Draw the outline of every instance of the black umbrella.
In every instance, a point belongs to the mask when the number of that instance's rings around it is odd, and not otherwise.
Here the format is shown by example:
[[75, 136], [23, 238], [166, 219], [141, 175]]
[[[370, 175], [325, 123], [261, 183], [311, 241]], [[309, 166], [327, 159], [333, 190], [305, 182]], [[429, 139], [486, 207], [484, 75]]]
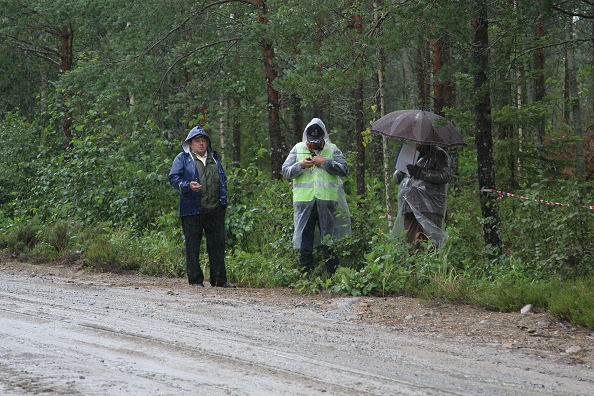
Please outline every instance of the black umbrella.
[[458, 145], [465, 146], [466, 143], [463, 138], [453, 124], [437, 114], [420, 110], [399, 110], [387, 114], [373, 123], [371, 127], [371, 131], [377, 133], [393, 138], [415, 142], [420, 144], [435, 145], [449, 147]]

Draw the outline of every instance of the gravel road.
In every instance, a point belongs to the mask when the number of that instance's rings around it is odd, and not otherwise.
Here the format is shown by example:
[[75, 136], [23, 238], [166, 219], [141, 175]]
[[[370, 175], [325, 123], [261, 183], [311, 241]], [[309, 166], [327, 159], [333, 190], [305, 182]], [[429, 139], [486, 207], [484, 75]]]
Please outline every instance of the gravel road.
[[428, 305], [417, 300], [401, 298], [355, 298], [331, 296], [301, 296], [291, 290], [195, 288], [188, 286], [185, 279], [165, 279], [126, 275], [91, 273], [76, 268], [5, 262], [0, 264], [0, 395], [44, 394], [235, 395], [486, 394], [493, 395], [594, 394], [594, 372], [592, 368], [593, 337], [591, 331], [556, 322], [545, 314], [497, 314], [466, 307]]

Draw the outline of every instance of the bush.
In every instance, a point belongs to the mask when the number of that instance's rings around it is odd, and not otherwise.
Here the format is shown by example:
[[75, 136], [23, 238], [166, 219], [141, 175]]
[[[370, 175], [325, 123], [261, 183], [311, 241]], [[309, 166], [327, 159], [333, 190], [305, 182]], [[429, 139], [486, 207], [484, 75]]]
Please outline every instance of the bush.
[[[177, 224], [175, 227], [152, 230], [139, 239], [140, 252], [141, 256], [140, 263], [140, 272], [147, 275], [173, 277], [180, 277], [185, 276], [186, 270], [184, 244], [182, 236], [181, 228]], [[176, 216], [171, 218], [178, 220]], [[162, 219], [167, 220], [163, 215]]]
[[83, 249], [83, 254], [87, 267], [104, 271], [115, 271], [138, 270], [141, 266], [142, 250], [137, 241], [138, 239], [135, 235], [122, 229], [112, 230], [103, 228], [96, 226], [82, 233]]
[[6, 235], [4, 238], [10, 254], [14, 256], [20, 256], [29, 252], [33, 249], [40, 239], [42, 227], [38, 219], [34, 218], [19, 224], [16, 224], [8, 228]]
[[594, 277], [589, 277], [566, 282], [555, 285], [550, 299], [548, 308], [551, 313], [562, 319], [568, 320], [575, 325], [584, 325], [594, 330]]
[[228, 278], [233, 281], [244, 287], [265, 287], [269, 288], [278, 287], [287, 287], [298, 280], [301, 274], [296, 264], [297, 259], [292, 260], [287, 256], [271, 255], [259, 253], [250, 253], [239, 250], [235, 250], [227, 257], [226, 264]]

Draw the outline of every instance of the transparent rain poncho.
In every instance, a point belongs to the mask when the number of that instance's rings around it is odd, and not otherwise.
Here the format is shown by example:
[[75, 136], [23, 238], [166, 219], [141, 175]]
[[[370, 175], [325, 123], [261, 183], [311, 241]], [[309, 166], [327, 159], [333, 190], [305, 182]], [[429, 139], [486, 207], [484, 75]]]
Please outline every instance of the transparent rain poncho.
[[419, 158], [416, 164], [422, 168], [420, 177], [409, 176], [399, 171], [395, 172], [394, 179], [404, 177], [399, 187], [398, 196], [398, 210], [392, 234], [399, 235], [406, 231], [404, 227], [404, 220], [405, 214], [412, 213], [422, 228], [424, 233], [438, 246], [443, 246], [447, 240], [447, 235], [443, 228], [443, 222], [446, 210], [446, 202], [448, 187], [447, 182], [450, 176], [451, 160], [448, 154], [442, 149], [436, 146], [432, 146], [428, 154]]
[[[299, 143], [292, 148], [282, 167], [282, 174], [285, 179], [293, 179], [306, 172], [318, 172], [325, 171], [333, 175], [338, 176], [337, 201], [331, 200], [323, 200], [316, 198], [306, 202], [293, 202], [294, 210], [294, 224], [293, 247], [297, 249], [301, 247], [302, 234], [315, 204], [317, 209], [319, 224], [319, 231], [317, 227], [314, 239], [314, 247], [324, 243], [324, 238], [328, 235], [339, 238], [351, 233], [351, 227], [350, 214], [343, 187], [343, 183], [340, 177], [346, 176], [348, 172], [347, 162], [342, 152], [336, 147], [331, 158], [325, 157], [325, 161], [321, 168], [315, 167], [308, 169], [302, 169], [298, 157], [298, 151], [303, 145]], [[304, 130], [302, 140], [303, 144], [307, 141], [306, 130], [314, 123], [319, 125], [324, 132], [324, 140], [327, 148], [332, 144], [324, 124], [319, 118], [313, 118]]]

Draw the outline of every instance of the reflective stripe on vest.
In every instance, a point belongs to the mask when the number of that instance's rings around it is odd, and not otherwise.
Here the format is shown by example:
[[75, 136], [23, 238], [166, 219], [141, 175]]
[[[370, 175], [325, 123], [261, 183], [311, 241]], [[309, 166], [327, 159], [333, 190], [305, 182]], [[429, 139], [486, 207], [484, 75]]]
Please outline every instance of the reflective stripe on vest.
[[[339, 177], [329, 173], [321, 167], [315, 166], [311, 168], [303, 170], [305, 171], [293, 180], [293, 202], [308, 202], [314, 199], [338, 201]], [[301, 142], [297, 147], [297, 161], [300, 162], [311, 155], [305, 143]], [[327, 144], [320, 153], [324, 158], [333, 158], [333, 154], [336, 147], [334, 144]]]

